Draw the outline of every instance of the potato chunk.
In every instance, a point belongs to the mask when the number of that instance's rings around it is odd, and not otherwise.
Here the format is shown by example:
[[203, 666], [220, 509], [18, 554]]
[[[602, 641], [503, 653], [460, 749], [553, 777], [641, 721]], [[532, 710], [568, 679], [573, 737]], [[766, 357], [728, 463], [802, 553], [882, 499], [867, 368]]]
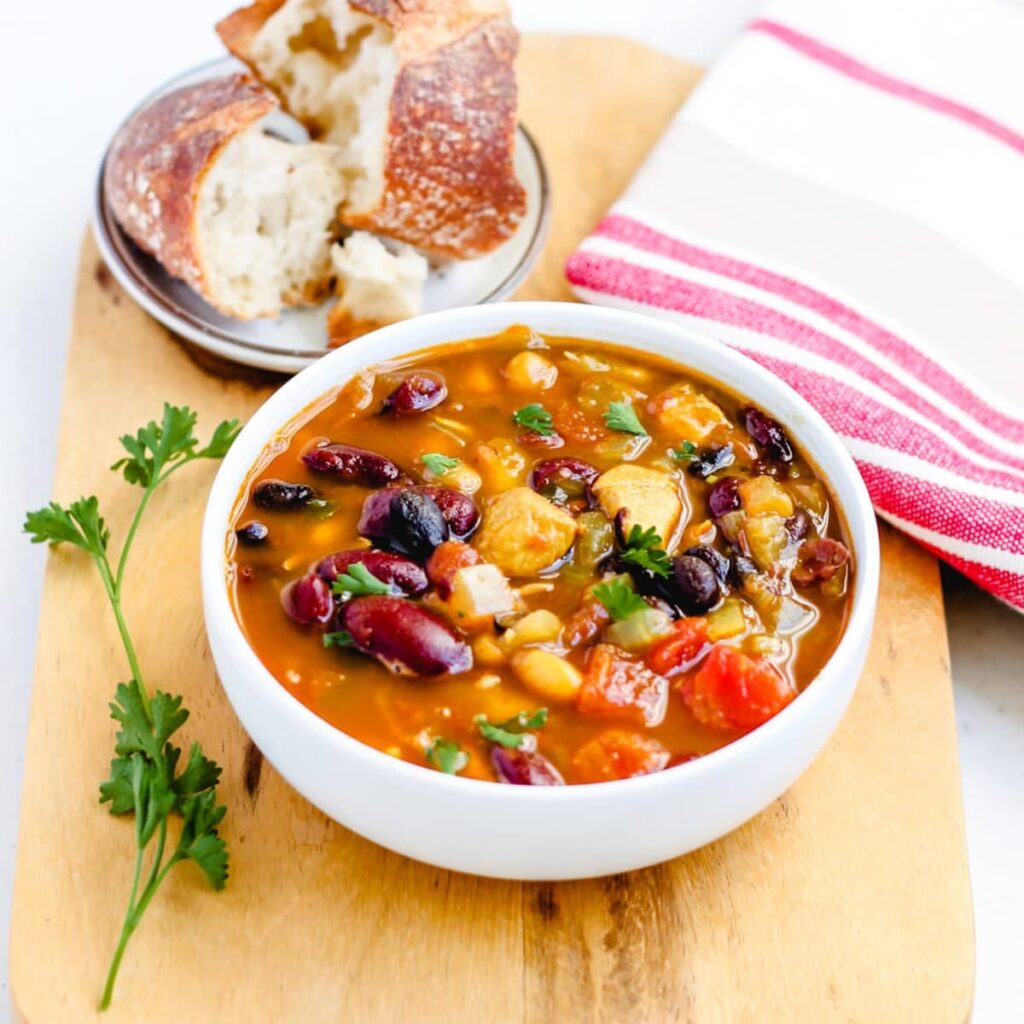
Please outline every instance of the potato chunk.
[[681, 440], [687, 440], [699, 445], [717, 426], [728, 424], [728, 419], [718, 405], [687, 383], [679, 383], [661, 392], [648, 403], [648, 412], [654, 416], [663, 429], [676, 435]]
[[682, 501], [676, 481], [668, 474], [648, 468], [627, 464], [619, 464], [601, 475], [594, 483], [592, 489], [606, 514], [611, 518], [622, 508], [627, 509], [626, 524], [627, 529], [637, 524], [644, 528], [654, 527], [666, 545], [670, 542], [683, 511]]
[[532, 576], [555, 562], [568, 552], [577, 534], [577, 523], [571, 515], [527, 487], [515, 487], [492, 500], [485, 509], [482, 524], [475, 540], [478, 551], [485, 560], [496, 565], [509, 576], [520, 577]]

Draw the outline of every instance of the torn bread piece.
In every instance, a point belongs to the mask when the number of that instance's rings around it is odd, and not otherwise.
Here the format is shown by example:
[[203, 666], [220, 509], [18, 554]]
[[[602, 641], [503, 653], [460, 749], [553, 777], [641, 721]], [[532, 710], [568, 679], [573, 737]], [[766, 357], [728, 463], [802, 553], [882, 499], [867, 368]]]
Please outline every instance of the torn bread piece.
[[502, 0], [258, 0], [221, 21], [216, 28], [228, 48], [251, 67], [316, 138], [339, 147], [348, 190], [340, 217], [346, 224], [402, 240], [432, 254], [461, 259], [480, 257], [512, 236], [525, 211], [525, 193], [514, 172], [517, 90], [513, 64], [519, 40]]
[[329, 292], [333, 274], [330, 251], [338, 203], [344, 193], [344, 178], [333, 148], [319, 144], [292, 144], [264, 134], [260, 121], [279, 104], [272, 94], [248, 75], [234, 75], [175, 90], [132, 117], [118, 133], [106, 162], [103, 185], [115, 216], [128, 235], [172, 274], [188, 284], [220, 313], [242, 320], [278, 315], [285, 306], [316, 304]]
[[329, 344], [334, 347], [386, 324], [416, 316], [422, 312], [423, 294], [428, 274], [428, 261], [411, 246], [401, 243], [385, 243], [368, 232], [355, 232], [342, 242], [333, 246], [331, 254], [337, 278], [336, 289], [339, 299], [327, 316]]

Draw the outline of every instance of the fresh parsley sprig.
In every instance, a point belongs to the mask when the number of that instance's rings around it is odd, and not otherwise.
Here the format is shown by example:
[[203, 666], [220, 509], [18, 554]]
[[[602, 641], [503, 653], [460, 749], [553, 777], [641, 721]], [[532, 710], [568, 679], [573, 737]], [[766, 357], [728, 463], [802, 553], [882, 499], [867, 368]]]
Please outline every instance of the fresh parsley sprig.
[[345, 648], [353, 645], [354, 641], [350, 633], [344, 630], [337, 630], [339, 631], [330, 632], [323, 634], [322, 643], [325, 648]]
[[628, 402], [619, 401], [610, 403], [604, 414], [604, 421], [608, 428], [620, 432], [638, 436], [648, 436], [648, 432], [641, 422], [633, 405]]
[[436, 737], [425, 750], [426, 761], [440, 771], [449, 774], [457, 774], [466, 768], [469, 762], [469, 754], [462, 750], [456, 742], [439, 737]]
[[484, 714], [477, 715], [474, 720], [482, 737], [488, 741], [509, 749], [518, 749], [531, 738], [531, 730], [539, 729], [546, 725], [549, 716], [547, 708], [541, 708], [531, 714], [521, 711], [516, 715], [500, 723], [490, 723]]
[[592, 588], [592, 594], [607, 610], [614, 621], [620, 621], [627, 618], [631, 615], [648, 607], [647, 603], [633, 588], [627, 578], [615, 577], [608, 581], [597, 585]]
[[[27, 514], [24, 526], [33, 543], [70, 544], [86, 552], [94, 562], [106, 592], [122, 640], [132, 678], [118, 685], [109, 713], [119, 726], [109, 778], [100, 785], [100, 799], [114, 815], [134, 814], [136, 848], [135, 863], [128, 906], [103, 989], [99, 1008], [109, 1007], [118, 971], [128, 943], [164, 879], [175, 865], [189, 859], [197, 865], [215, 891], [224, 888], [228, 874], [228, 852], [218, 830], [226, 809], [217, 802], [216, 788], [222, 771], [194, 742], [182, 767], [181, 750], [170, 741], [189, 718], [181, 697], [147, 689], [123, 609], [124, 577], [132, 544], [152, 493], [178, 469], [198, 459], [221, 459], [239, 432], [236, 420], [220, 422], [205, 447], [195, 437], [196, 413], [187, 408], [165, 404], [161, 422], [152, 421], [120, 441], [127, 454], [110, 467], [143, 491], [115, 564], [109, 554], [110, 535], [95, 496], [80, 498], [66, 507], [55, 502]], [[177, 840], [167, 853], [169, 819], [173, 814], [182, 820]], [[145, 872], [147, 848], [155, 844]]]
[[647, 570], [660, 577], [667, 577], [672, 572], [672, 563], [662, 546], [663, 541], [653, 526], [645, 530], [634, 523], [619, 553], [619, 560]]
[[385, 595], [394, 593], [392, 586], [376, 577], [362, 562], [354, 562], [348, 566], [347, 570], [336, 578], [332, 584], [332, 592], [337, 596], [360, 595]]
[[680, 448], [676, 449], [670, 449], [671, 454], [675, 461], [680, 462], [692, 462], [697, 456], [697, 447], [695, 443], [687, 440], [682, 442]]
[[552, 415], [539, 403], [531, 403], [516, 410], [513, 414], [513, 419], [517, 424], [526, 428], [531, 432], [545, 436], [551, 436], [555, 434]]
[[436, 476], [442, 476], [458, 466], [461, 460], [457, 458], [446, 456], [440, 453], [426, 453], [421, 456], [421, 461], [430, 473]]

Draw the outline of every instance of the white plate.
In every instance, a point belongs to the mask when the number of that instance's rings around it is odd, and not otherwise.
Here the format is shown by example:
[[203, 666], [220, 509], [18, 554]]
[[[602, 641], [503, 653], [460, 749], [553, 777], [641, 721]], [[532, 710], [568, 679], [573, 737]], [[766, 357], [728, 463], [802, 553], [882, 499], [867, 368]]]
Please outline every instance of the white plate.
[[[94, 228], [101, 255], [120, 284], [144, 309], [176, 334], [218, 355], [240, 363], [281, 372], [296, 373], [326, 353], [326, 316], [331, 300], [313, 309], [289, 310], [277, 318], [243, 321], [227, 317], [213, 309], [184, 283], [170, 276], [157, 261], [138, 248], [118, 226], [104, 194], [105, 155], [99, 171], [95, 195]], [[550, 200], [547, 173], [537, 146], [522, 126], [518, 127], [515, 157], [516, 172], [526, 191], [528, 209], [514, 236], [487, 256], [430, 270], [424, 297], [424, 313], [505, 299], [519, 285], [539, 255], [548, 229]], [[235, 58], [223, 58], [207, 63], [173, 78], [142, 101], [129, 118], [173, 90], [211, 78], [246, 70]], [[278, 111], [265, 121], [269, 130], [295, 142], [308, 138], [303, 128], [289, 115]]]

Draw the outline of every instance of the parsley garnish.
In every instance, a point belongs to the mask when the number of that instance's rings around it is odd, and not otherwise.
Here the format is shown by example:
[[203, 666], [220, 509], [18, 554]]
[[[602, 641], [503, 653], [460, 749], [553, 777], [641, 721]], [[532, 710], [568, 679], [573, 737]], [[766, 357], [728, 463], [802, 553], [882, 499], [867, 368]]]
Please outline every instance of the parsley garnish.
[[517, 749], [528, 739], [528, 731], [541, 728], [548, 722], [548, 712], [546, 708], [541, 708], [529, 715], [524, 711], [498, 724], [491, 724], [484, 715], [477, 715], [474, 720], [483, 738], [490, 742], [506, 748]]
[[631, 615], [648, 607], [647, 602], [639, 595], [635, 591], [629, 582], [620, 576], [605, 583], [598, 584], [592, 588], [592, 593], [608, 611], [615, 622], [622, 620]]
[[555, 432], [551, 415], [540, 403], [531, 403], [515, 411], [513, 415], [513, 420], [520, 425], [535, 433], [545, 436], [552, 436]]
[[604, 422], [610, 429], [621, 432], [638, 436], [647, 436], [648, 432], [640, 421], [633, 405], [627, 402], [612, 402], [604, 414]]
[[461, 461], [457, 458], [451, 457], [438, 453], [428, 453], [421, 456], [421, 461], [431, 473], [437, 476], [442, 476], [459, 465]]
[[[222, 769], [193, 742], [184, 766], [180, 765], [182, 750], [170, 740], [189, 718], [180, 696], [147, 690], [123, 611], [124, 575], [133, 541], [152, 494], [173, 472], [198, 459], [221, 459], [238, 434], [237, 420], [221, 422], [204, 448], [194, 436], [197, 415], [188, 408], [165, 404], [161, 422], [151, 421], [132, 435], [119, 439], [127, 454], [110, 468], [121, 471], [126, 481], [144, 488], [115, 565], [109, 554], [110, 535], [95, 497], [80, 498], [65, 508], [55, 502], [27, 514], [24, 529], [34, 543], [71, 544], [88, 553], [97, 568], [118, 627], [132, 678], [118, 685], [109, 712], [119, 726], [109, 778], [100, 785], [100, 803], [108, 803], [112, 815], [134, 814], [136, 849], [133, 879], [126, 913], [104, 986], [99, 1008], [109, 1007], [118, 971], [128, 942], [161, 883], [176, 864], [191, 859], [216, 891], [224, 888], [228, 873], [228, 852], [217, 830], [227, 809], [218, 803], [216, 789]], [[167, 853], [168, 825], [171, 814], [182, 819], [177, 840]], [[152, 843], [154, 848], [145, 871], [145, 854]]]
[[425, 750], [425, 755], [428, 762], [438, 770], [448, 774], [456, 774], [465, 769], [469, 761], [469, 755], [460, 749], [459, 744], [437, 736]]
[[670, 449], [671, 455], [678, 462], [691, 461], [696, 457], [697, 447], [692, 441], [684, 441], [679, 449]]
[[644, 530], [638, 525], [634, 524], [619, 555], [620, 561], [626, 562], [647, 570], [661, 577], [666, 577], [670, 574], [672, 566], [667, 554], [662, 548], [662, 539], [653, 527]]
[[339, 631], [325, 633], [322, 638], [323, 646], [326, 648], [337, 647], [341, 648], [351, 646], [354, 642], [351, 634], [344, 630], [337, 630]]
[[338, 576], [332, 583], [332, 592], [337, 595], [383, 595], [393, 593], [392, 587], [379, 579], [361, 562], [356, 562], [349, 565], [345, 573]]

